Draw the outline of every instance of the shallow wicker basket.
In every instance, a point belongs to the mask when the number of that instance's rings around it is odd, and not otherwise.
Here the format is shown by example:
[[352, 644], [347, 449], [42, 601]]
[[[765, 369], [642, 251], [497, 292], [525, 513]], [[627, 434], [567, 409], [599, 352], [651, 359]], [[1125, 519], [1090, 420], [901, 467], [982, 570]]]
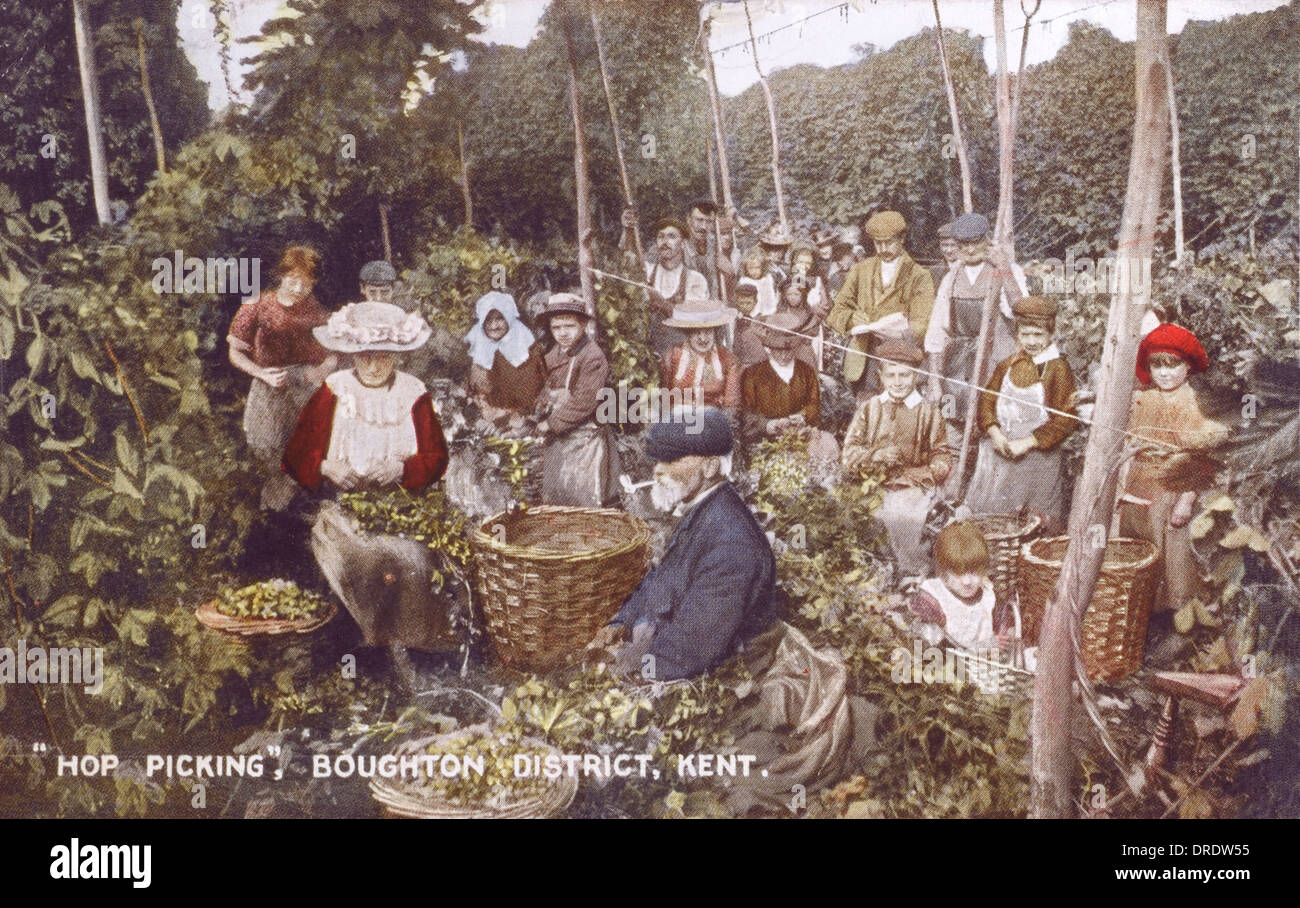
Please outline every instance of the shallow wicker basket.
[[[563, 812], [575, 798], [579, 785], [577, 777], [565, 774], [541, 789], [535, 796], [523, 798], [499, 807], [457, 804], [428, 792], [401, 785], [400, 781], [374, 777], [369, 784], [371, 795], [392, 817], [426, 819], [524, 819], [553, 817]], [[425, 752], [428, 746], [444, 740], [453, 740], [463, 735], [472, 728], [404, 741], [395, 748], [394, 755], [399, 757]], [[558, 750], [537, 739], [525, 738], [522, 743], [533, 749], [559, 754]]]
[[1020, 700], [1028, 698], [1032, 693], [1034, 674], [1027, 669], [1014, 665], [1010, 651], [998, 651], [977, 653], [949, 646], [946, 651], [954, 660], [966, 680], [974, 684], [984, 693], [990, 696], [1010, 700]]
[[220, 633], [236, 642], [247, 644], [259, 639], [311, 633], [327, 624], [337, 614], [337, 605], [329, 600], [317, 615], [294, 619], [264, 619], [245, 617], [227, 616], [217, 609], [217, 600], [201, 604], [195, 611], [196, 619], [205, 626]]
[[1005, 603], [1009, 595], [1017, 589], [1017, 577], [1022, 545], [1037, 532], [1041, 525], [1041, 517], [1035, 514], [1024, 516], [1012, 514], [986, 514], [974, 516], [968, 519], [981, 530], [990, 550], [990, 575], [998, 602]]
[[[1126, 677], [1140, 667], [1149, 617], [1158, 581], [1157, 561], [1159, 552], [1152, 543], [1138, 539], [1117, 537], [1108, 540], [1102, 567], [1092, 599], [1084, 616], [1081, 643], [1082, 660], [1088, 677], [1095, 681], [1113, 681]], [[1060, 573], [1069, 536], [1034, 539], [1022, 548], [1019, 575], [1020, 604], [1024, 620], [1024, 639], [1036, 644], [1043, 615]]]
[[651, 531], [647, 523], [618, 510], [570, 507], [542, 506], [497, 515], [483, 523], [470, 539], [475, 555], [479, 592], [488, 630], [502, 663], [517, 670], [545, 672], [577, 658], [599, 628], [607, 623], [645, 575], [649, 565]]

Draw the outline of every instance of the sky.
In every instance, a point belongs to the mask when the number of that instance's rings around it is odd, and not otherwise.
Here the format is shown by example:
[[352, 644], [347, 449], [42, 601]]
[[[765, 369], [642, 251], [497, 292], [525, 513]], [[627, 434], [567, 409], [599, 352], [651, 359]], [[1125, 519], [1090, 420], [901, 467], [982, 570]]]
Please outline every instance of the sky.
[[[759, 37], [758, 56], [764, 74], [806, 62], [832, 67], [855, 59], [854, 46], [868, 42], [881, 51], [935, 23], [931, 0], [748, 0], [755, 32]], [[1052, 58], [1067, 41], [1069, 23], [1083, 20], [1106, 28], [1123, 41], [1135, 39], [1135, 0], [1044, 0], [1030, 27], [1027, 63], [1032, 65]], [[728, 96], [738, 94], [757, 81], [743, 5], [739, 2], [718, 2], [705, 5], [713, 19], [711, 45], [720, 92]], [[203, 79], [209, 83], [209, 106], [220, 109], [229, 99], [222, 78], [208, 0], [183, 0], [180, 19], [182, 44]], [[483, 42], [525, 46], [536, 33], [538, 21], [550, 0], [490, 0], [480, 17], [487, 26], [479, 37]], [[1235, 14], [1262, 11], [1285, 5], [1286, 0], [1168, 0], [1169, 33], [1178, 33], [1189, 20], [1221, 20]], [[995, 69], [992, 0], [939, 0], [944, 29], [963, 29], [988, 38], [984, 52], [990, 71]], [[262, 24], [286, 6], [281, 0], [230, 0], [232, 33], [237, 37], [258, 34]], [[1017, 67], [1024, 20], [1018, 0], [1005, 2], [1008, 51], [1012, 70]], [[247, 45], [235, 47], [235, 58], [255, 52]], [[243, 68], [235, 59], [236, 83]]]

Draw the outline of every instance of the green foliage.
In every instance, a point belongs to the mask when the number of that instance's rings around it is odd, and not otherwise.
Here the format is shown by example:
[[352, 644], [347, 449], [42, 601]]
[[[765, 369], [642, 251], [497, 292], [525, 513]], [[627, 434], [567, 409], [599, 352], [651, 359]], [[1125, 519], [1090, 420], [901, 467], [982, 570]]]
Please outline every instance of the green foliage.
[[326, 604], [324, 599], [317, 594], [302, 590], [293, 582], [278, 579], [252, 584], [237, 590], [224, 590], [218, 598], [216, 607], [219, 612], [229, 616], [268, 619], [294, 619], [312, 616], [320, 611]]
[[465, 529], [466, 517], [450, 503], [440, 487], [415, 495], [403, 488], [388, 492], [358, 492], [345, 494], [340, 497], [341, 504], [357, 521], [359, 527], [364, 532], [394, 535], [424, 543], [434, 555], [437, 566], [430, 575], [434, 589], [439, 591], [447, 578], [454, 577], [466, 587], [473, 556]]

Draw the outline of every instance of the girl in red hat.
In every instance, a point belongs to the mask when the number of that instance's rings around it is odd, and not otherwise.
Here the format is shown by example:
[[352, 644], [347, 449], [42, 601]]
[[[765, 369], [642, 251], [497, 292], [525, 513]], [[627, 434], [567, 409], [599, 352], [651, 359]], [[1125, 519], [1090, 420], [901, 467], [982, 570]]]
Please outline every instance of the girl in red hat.
[[[1119, 535], [1146, 539], [1159, 547], [1163, 559], [1165, 584], [1156, 601], [1157, 610], [1179, 608], [1196, 593], [1199, 575], [1188, 528], [1197, 493], [1213, 480], [1214, 463], [1201, 453], [1226, 439], [1228, 428], [1204, 416], [1187, 381], [1189, 374], [1205, 372], [1210, 364], [1205, 350], [1192, 332], [1172, 324], [1162, 324], [1145, 337], [1139, 348], [1135, 375], [1143, 387], [1135, 393], [1129, 429], [1155, 450], [1143, 450], [1131, 462], [1119, 506]], [[1168, 447], [1158, 448], [1149, 442], [1158, 442]]]

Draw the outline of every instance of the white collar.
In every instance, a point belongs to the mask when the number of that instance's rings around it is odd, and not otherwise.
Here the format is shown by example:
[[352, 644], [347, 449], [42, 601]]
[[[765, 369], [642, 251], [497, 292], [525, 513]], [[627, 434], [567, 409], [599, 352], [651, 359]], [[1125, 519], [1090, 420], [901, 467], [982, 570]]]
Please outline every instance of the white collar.
[[[913, 409], [921, 403], [925, 399], [915, 388], [900, 402], [909, 409]], [[887, 390], [877, 396], [882, 404], [892, 402], [894, 399]]]
[[1060, 357], [1060, 353], [1055, 343], [1051, 343], [1044, 351], [1032, 358], [1033, 362], [1037, 365], [1042, 365], [1052, 360]]
[[882, 284], [886, 286], [892, 284], [893, 280], [896, 275], [900, 265], [902, 257], [900, 256], [890, 261], [880, 260], [881, 278]]
[[772, 369], [782, 381], [788, 385], [792, 380], [795, 369], [795, 364], [797, 360], [793, 360], [786, 366], [779, 365], [769, 354], [769, 363]]
[[981, 263], [976, 266], [962, 265], [965, 271], [968, 282], [973, 285], [977, 282], [982, 271], [986, 263]]

